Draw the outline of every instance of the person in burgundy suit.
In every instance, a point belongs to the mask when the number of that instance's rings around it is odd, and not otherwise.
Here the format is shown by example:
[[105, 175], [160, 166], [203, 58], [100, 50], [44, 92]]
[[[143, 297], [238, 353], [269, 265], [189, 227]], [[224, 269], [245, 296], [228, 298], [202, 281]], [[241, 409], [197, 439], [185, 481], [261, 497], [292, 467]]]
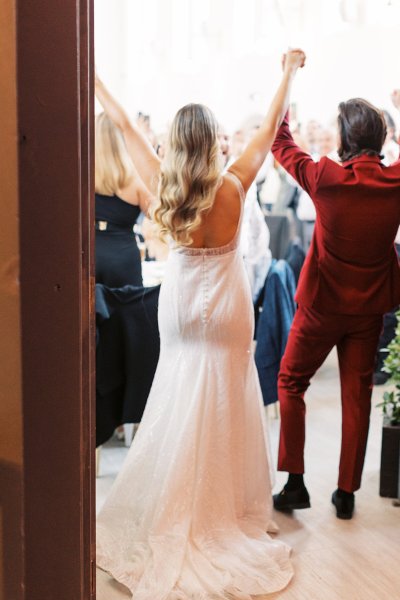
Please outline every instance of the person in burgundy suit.
[[296, 299], [298, 307], [281, 365], [278, 383], [281, 417], [278, 469], [289, 473], [288, 482], [279, 494], [274, 495], [274, 507], [280, 511], [310, 507], [310, 498], [304, 482], [305, 405], [304, 395], [313, 376], [333, 347], [337, 346], [340, 374], [342, 402], [342, 440], [338, 487], [331, 497], [339, 518], [351, 518], [354, 510], [354, 493], [360, 486], [368, 433], [375, 355], [384, 314], [400, 303], [400, 270], [394, 242], [400, 222], [400, 160], [387, 168], [382, 164], [380, 154], [386, 135], [386, 126], [382, 112], [363, 99], [356, 98], [340, 104], [338, 119], [340, 165], [325, 157], [316, 162], [296, 145], [290, 132], [287, 114], [278, 132], [272, 150], [276, 159], [313, 199], [317, 214], [314, 235], [300, 278]]

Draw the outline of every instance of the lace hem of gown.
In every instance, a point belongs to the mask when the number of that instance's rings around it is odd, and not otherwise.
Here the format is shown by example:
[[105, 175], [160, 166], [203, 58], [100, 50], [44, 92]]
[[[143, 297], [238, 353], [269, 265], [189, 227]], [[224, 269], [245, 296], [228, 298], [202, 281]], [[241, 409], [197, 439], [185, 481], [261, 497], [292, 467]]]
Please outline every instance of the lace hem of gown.
[[129, 590], [135, 600], [252, 600], [284, 589], [292, 578], [294, 572], [289, 559], [290, 548], [282, 542], [274, 541], [267, 533], [251, 538], [239, 529], [236, 535], [227, 539], [222, 536], [217, 540], [187, 540], [171, 535], [150, 537], [148, 544], [136, 543], [130, 550], [130, 561], [123, 564], [118, 563], [99, 546], [97, 552], [97, 566]]

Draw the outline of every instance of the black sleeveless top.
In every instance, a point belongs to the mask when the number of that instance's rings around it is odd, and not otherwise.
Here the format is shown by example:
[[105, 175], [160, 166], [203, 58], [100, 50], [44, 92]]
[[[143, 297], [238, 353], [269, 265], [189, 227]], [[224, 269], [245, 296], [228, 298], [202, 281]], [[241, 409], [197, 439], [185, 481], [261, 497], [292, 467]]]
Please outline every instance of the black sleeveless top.
[[106, 221], [115, 225], [126, 228], [133, 228], [134, 225], [141, 211], [140, 206], [135, 206], [121, 199], [117, 195], [111, 196], [95, 193], [95, 219], [98, 221]]
[[133, 227], [141, 211], [139, 206], [132, 205], [116, 196], [101, 195], [96, 193], [95, 198], [95, 217], [97, 221], [105, 221], [115, 227], [104, 230], [96, 230], [96, 283], [100, 283], [113, 288], [118, 288], [127, 285], [142, 286], [141, 257], [134, 232]]

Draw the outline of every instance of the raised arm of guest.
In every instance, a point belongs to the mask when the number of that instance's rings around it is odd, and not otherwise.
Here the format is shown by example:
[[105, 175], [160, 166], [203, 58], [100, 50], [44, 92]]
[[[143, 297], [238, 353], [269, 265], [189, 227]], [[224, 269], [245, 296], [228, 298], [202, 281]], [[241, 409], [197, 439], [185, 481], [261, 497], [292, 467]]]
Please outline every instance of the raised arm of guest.
[[134, 164], [137, 169], [139, 174], [149, 191], [155, 196], [157, 192], [158, 183], [160, 172], [160, 160], [147, 138], [137, 125], [130, 120], [125, 110], [115, 99], [97, 75], [95, 76], [95, 90], [96, 96], [103, 108], [110, 118], [123, 134], [128, 151]]
[[122, 133], [106, 113], [102, 112], [96, 116], [95, 123], [95, 190], [97, 194], [109, 196], [117, 195], [121, 199], [133, 205], [139, 206], [142, 212], [147, 214], [151, 204], [156, 200], [140, 177], [128, 151]]
[[246, 148], [243, 153], [232, 165], [229, 170], [239, 177], [243, 185], [245, 192], [248, 190], [265, 160], [266, 156], [270, 149], [275, 136], [289, 105], [290, 93], [294, 78], [298, 68], [304, 66], [305, 60], [305, 55], [303, 51], [299, 49], [289, 50], [284, 59], [282, 79], [265, 118], [259, 129]]

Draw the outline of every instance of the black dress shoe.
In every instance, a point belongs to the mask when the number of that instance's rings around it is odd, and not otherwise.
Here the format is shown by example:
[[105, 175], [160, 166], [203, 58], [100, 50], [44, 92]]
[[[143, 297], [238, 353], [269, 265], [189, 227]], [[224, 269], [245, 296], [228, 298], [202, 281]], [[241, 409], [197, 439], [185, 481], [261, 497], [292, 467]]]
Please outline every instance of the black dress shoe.
[[354, 494], [346, 493], [341, 496], [341, 490], [336, 490], [332, 495], [332, 502], [336, 509], [336, 516], [341, 519], [351, 519], [353, 515], [355, 502], [354, 498]]
[[290, 511], [296, 509], [303, 509], [311, 507], [309, 494], [305, 486], [292, 490], [288, 490], [285, 486], [279, 494], [273, 495], [273, 501], [275, 509], [281, 511]]
[[374, 372], [373, 377], [373, 385], [377, 386], [382, 385], [383, 385], [389, 380], [390, 376], [389, 374], [383, 371], [377, 371], [379, 372]]

